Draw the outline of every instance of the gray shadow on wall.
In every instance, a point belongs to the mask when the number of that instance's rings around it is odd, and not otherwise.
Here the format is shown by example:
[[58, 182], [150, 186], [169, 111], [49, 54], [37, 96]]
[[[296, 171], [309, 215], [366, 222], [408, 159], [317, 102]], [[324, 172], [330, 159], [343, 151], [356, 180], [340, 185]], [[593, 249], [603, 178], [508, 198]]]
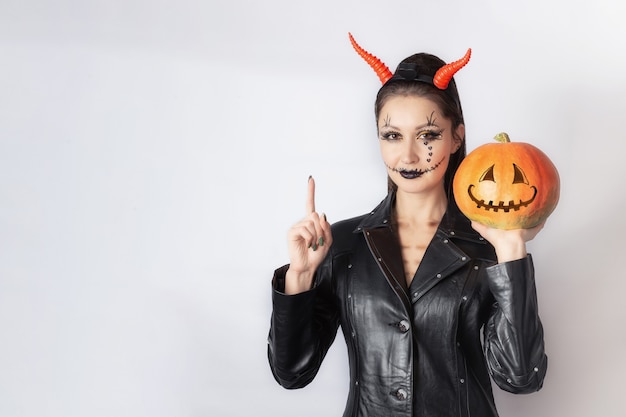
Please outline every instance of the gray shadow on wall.
[[619, 415], [624, 412], [622, 387], [626, 364], [623, 348], [626, 343], [626, 311], [624, 300], [626, 292], [626, 278], [623, 236], [626, 231], [626, 195], [623, 182], [626, 178], [626, 136], [623, 125], [626, 112], [626, 89], [619, 90], [564, 91], [554, 96], [554, 110], [546, 112], [552, 120], [549, 124], [555, 129], [549, 134], [556, 139], [547, 153], [556, 164], [561, 176], [561, 198], [557, 208], [536, 240], [529, 243], [529, 251], [533, 253], [541, 315], [544, 325], [549, 368], [542, 391], [530, 396], [516, 396], [494, 389], [500, 412], [508, 417], [568, 415], [578, 416]]

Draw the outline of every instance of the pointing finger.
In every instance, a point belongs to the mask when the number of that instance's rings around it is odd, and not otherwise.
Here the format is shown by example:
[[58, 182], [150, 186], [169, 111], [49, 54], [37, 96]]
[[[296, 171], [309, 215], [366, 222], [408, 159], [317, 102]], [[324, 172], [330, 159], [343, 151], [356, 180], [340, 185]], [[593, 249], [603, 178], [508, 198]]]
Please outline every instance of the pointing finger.
[[306, 204], [306, 213], [307, 215], [312, 213], [315, 212], [315, 182], [312, 176], [309, 176], [308, 184], [308, 188]]

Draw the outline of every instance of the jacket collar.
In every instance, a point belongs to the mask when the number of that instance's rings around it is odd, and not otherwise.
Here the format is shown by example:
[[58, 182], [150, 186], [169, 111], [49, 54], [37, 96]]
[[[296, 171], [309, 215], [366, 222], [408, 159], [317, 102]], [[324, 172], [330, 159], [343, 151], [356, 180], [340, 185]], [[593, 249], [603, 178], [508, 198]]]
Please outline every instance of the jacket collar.
[[[484, 240], [471, 226], [471, 222], [462, 214], [453, 200], [450, 200], [446, 211], [438, 228], [438, 232], [450, 237], [455, 237], [461, 239], [470, 240], [478, 242], [484, 242]], [[395, 192], [391, 190], [383, 201], [367, 215], [365, 215], [361, 221], [353, 231], [355, 233], [361, 233], [366, 230], [370, 230], [383, 227], [390, 227], [392, 220], [392, 212], [395, 201]]]

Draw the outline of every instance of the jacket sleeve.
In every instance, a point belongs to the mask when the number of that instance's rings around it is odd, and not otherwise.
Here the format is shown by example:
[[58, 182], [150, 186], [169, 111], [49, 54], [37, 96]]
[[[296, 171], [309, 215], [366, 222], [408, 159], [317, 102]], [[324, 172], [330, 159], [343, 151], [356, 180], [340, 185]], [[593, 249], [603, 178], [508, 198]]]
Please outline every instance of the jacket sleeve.
[[289, 265], [285, 265], [274, 272], [272, 302], [273, 306], [268, 341], [268, 357], [271, 370], [277, 382], [285, 388], [290, 389], [301, 388], [309, 384], [316, 375], [327, 352], [335, 338], [339, 324], [338, 315], [331, 296], [328, 281], [321, 277], [327, 269], [322, 265], [316, 275], [314, 287], [309, 291], [295, 295], [287, 295], [283, 293], [285, 274]]
[[526, 258], [492, 266], [487, 269], [490, 290], [496, 301], [493, 310], [485, 328], [484, 343], [485, 354], [491, 376], [496, 384], [505, 391], [521, 394], [537, 391], [542, 387], [547, 368], [547, 358], [544, 348], [543, 328], [539, 316], [532, 258], [529, 254]]

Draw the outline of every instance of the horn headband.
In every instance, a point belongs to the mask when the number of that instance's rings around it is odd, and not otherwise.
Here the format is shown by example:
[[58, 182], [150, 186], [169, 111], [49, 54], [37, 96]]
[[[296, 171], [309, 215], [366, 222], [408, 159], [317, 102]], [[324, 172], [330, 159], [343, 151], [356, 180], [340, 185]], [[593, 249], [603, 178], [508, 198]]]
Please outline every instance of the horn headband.
[[450, 82], [455, 74], [468, 63], [471, 55], [471, 48], [469, 48], [463, 58], [451, 63], [446, 64], [437, 71], [434, 77], [427, 76], [418, 73], [416, 64], [410, 63], [401, 63], [394, 75], [385, 64], [379, 59], [362, 48], [354, 39], [350, 32], [348, 33], [350, 41], [356, 51], [370, 66], [376, 73], [383, 84], [392, 79], [407, 80], [424, 82], [433, 85], [441, 90], [446, 90]]

